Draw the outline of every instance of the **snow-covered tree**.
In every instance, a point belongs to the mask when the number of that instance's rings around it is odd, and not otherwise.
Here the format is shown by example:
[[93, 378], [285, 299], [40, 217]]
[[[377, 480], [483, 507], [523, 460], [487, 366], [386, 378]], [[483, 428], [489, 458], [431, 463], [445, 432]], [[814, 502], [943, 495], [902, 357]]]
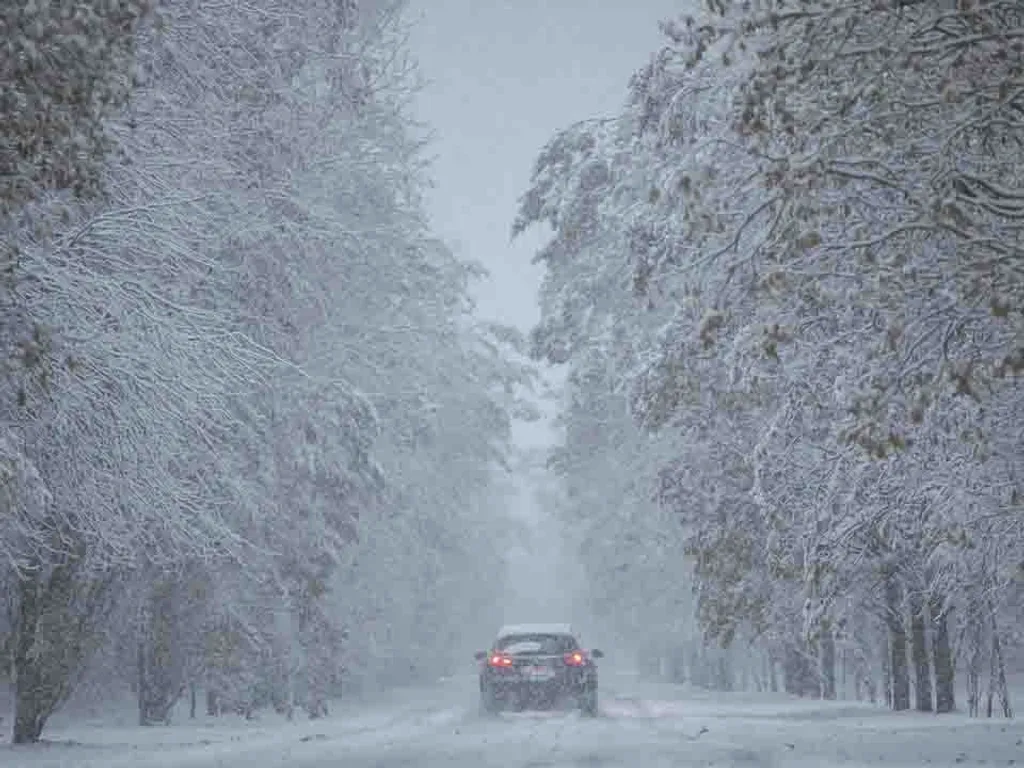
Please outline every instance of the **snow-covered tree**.
[[[471, 327], [467, 285], [478, 269], [460, 262], [428, 232], [420, 194], [428, 173], [406, 106], [415, 86], [405, 54], [401, 2], [229, 3], [209, 8], [168, 0], [144, 27], [130, 27], [137, 79], [127, 107], [97, 112], [95, 129], [120, 150], [97, 158], [103, 198], [60, 203], [32, 192], [3, 227], [17, 257], [4, 288], [7, 366], [3, 379], [6, 458], [1, 574], [13, 618], [10, 642], [17, 690], [15, 741], [36, 741], [49, 714], [69, 696], [114, 616], [134, 629], [132, 643], [115, 636], [101, 658], [135, 666], [141, 723], [163, 722], [187, 685], [206, 689], [212, 708], [304, 705], [316, 716], [355, 664], [385, 664], [355, 655], [368, 632], [367, 605], [405, 654], [433, 657], [501, 575], [499, 554], [493, 549], [488, 488], [508, 451], [509, 427], [530, 372], [512, 359], [515, 339], [503, 330]], [[453, 610], [468, 583], [474, 596]], [[492, 578], [472, 577], [485, 564]]]
[[[591, 397], [580, 407], [581, 379], [628, 398], [636, 424], [661, 436], [630, 455], [628, 474], [657, 475], [660, 505], [679, 521], [704, 631], [720, 643], [751, 637], [782, 664], [792, 692], [836, 696], [835, 668], [853, 658], [860, 692], [879, 689], [883, 672], [893, 707], [909, 707], [912, 682], [918, 708], [931, 708], [930, 667], [939, 681], [935, 707], [953, 708], [953, 638], [958, 615], [967, 607], [997, 621], [1014, 613], [1015, 592], [1000, 580], [1021, 561], [1019, 473], [1019, 417], [1007, 408], [1018, 400], [1021, 280], [1015, 185], [1020, 165], [1018, 12], [1009, 4], [838, 3], [821, 0], [794, 9], [785, 3], [711, 3], [703, 15], [665, 24], [666, 44], [633, 79], [620, 116], [565, 129], [542, 151], [516, 225], [550, 224], [551, 239], [538, 255], [548, 268], [534, 353], [570, 367], [563, 461], [569, 486], [588, 483], [622, 433]], [[974, 642], [1002, 667], [1004, 633], [996, 628]], [[625, 531], [612, 546], [626, 560], [633, 547]], [[973, 615], [964, 626], [989, 626]], [[991, 690], [1006, 691], [997, 674]]]
[[[5, 126], [0, 142], [0, 216], [7, 217], [41, 196], [65, 191], [80, 197], [101, 191], [102, 167], [112, 147], [107, 120], [131, 94], [137, 25], [154, 5], [148, 0], [86, 0], [72, 4], [43, 2], [6, 3], [0, 11], [0, 34], [5, 43], [0, 54], [0, 122]], [[0, 252], [5, 261], [12, 255]]]

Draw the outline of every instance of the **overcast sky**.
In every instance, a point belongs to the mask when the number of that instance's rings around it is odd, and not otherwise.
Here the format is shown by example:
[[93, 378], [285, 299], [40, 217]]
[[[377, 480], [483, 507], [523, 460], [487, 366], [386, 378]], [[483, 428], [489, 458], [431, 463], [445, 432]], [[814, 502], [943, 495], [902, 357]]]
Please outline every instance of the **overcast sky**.
[[[436, 131], [434, 174], [437, 184], [428, 201], [436, 230], [462, 255], [481, 261], [493, 275], [476, 290], [480, 314], [527, 330], [539, 320], [537, 297], [542, 271], [529, 263], [541, 239], [540, 232], [511, 244], [508, 236], [519, 196], [525, 191], [535, 156], [556, 131], [582, 119], [615, 113], [623, 102], [630, 74], [645, 64], [660, 44], [657, 22], [686, 6], [686, 0], [413, 0], [411, 13], [415, 23], [411, 45], [429, 85], [419, 99], [420, 116]], [[548, 440], [544, 426], [517, 429], [520, 442], [542, 444]]]
[[680, 0], [421, 0], [412, 7], [412, 17], [417, 20], [411, 41], [423, 75], [430, 81], [419, 102], [421, 117], [437, 131], [435, 177], [438, 183], [429, 203], [437, 230], [465, 254], [484, 262], [494, 277], [478, 291], [481, 313], [527, 329], [539, 318], [536, 297], [541, 271], [529, 263], [537, 240], [509, 245], [509, 231], [518, 198], [526, 188], [535, 156], [556, 131], [579, 120], [617, 112], [625, 97], [629, 78], [661, 43], [656, 23], [680, 7]]

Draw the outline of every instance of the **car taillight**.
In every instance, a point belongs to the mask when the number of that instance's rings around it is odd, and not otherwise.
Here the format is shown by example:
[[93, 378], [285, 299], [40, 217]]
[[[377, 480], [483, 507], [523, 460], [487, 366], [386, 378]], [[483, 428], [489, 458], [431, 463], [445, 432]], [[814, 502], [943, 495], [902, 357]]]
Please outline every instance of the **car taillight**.
[[582, 666], [586, 664], [586, 655], [580, 651], [575, 651], [570, 653], [565, 654], [564, 659], [565, 664], [569, 666]]
[[490, 656], [488, 660], [489, 665], [493, 667], [507, 667], [512, 666], [513, 662], [512, 657], [495, 653]]

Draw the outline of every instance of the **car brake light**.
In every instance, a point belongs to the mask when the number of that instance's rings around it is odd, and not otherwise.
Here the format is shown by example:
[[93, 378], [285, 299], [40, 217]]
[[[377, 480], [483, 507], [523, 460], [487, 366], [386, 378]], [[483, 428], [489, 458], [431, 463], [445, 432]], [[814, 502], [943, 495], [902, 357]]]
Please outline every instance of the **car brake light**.
[[582, 651], [576, 651], [575, 652], [567, 653], [564, 658], [565, 663], [569, 666], [583, 666], [586, 662], [586, 657]]
[[507, 667], [512, 666], [513, 662], [512, 657], [496, 653], [489, 656], [489, 665], [495, 667]]

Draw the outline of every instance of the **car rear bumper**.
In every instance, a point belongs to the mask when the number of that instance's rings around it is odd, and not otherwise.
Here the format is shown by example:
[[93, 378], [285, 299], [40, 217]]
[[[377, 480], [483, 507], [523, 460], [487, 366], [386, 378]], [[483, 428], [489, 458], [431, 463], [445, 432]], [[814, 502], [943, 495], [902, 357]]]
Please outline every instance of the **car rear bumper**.
[[547, 680], [526, 680], [509, 676], [495, 676], [482, 680], [482, 687], [486, 687], [497, 699], [549, 699], [568, 696], [579, 696], [596, 687], [596, 679], [588, 675], [563, 675]]

